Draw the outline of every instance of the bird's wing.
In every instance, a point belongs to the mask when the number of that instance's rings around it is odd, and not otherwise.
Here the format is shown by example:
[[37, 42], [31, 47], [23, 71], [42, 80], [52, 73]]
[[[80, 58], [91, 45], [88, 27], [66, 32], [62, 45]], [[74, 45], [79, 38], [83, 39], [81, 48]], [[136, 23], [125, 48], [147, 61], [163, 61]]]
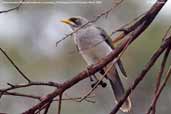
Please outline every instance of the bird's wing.
[[[106, 43], [108, 43], [109, 46], [113, 49], [115, 49], [114, 44], [113, 46], [112, 40], [108, 34], [107, 34], [105, 30], [99, 27], [95, 27], [99, 30], [100, 30], [101, 36], [105, 39]], [[125, 77], [127, 77], [127, 75], [121, 60], [120, 59], [117, 61], [118, 67], [119, 65], [120, 70]]]

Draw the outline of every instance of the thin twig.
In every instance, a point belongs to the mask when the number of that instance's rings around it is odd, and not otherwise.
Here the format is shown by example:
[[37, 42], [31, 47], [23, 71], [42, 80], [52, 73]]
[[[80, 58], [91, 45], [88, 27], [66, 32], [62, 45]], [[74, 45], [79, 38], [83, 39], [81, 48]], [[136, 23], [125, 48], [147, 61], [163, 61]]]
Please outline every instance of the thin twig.
[[22, 0], [16, 7], [6, 10], [0, 11], [0, 14], [5, 13], [12, 12], [10, 11], [18, 10], [22, 5], [25, 0]]
[[62, 94], [60, 94], [59, 97], [58, 107], [58, 111], [57, 114], [61, 114], [61, 110], [62, 100]]
[[170, 66], [168, 71], [166, 75], [166, 77], [163, 83], [158, 90], [155, 97], [153, 99], [149, 109], [148, 110], [146, 114], [150, 114], [151, 111], [154, 106], [154, 104], [155, 106], [157, 102], [161, 93], [166, 85], [171, 75], [171, 66]]
[[[160, 70], [157, 76], [157, 80], [155, 88], [155, 95], [156, 97], [156, 93], [157, 93], [160, 86], [161, 81], [162, 77], [166, 64], [167, 59], [170, 51], [170, 48], [168, 48], [165, 53], [161, 64]], [[152, 114], [155, 114], [156, 110], [156, 106], [154, 105], [153, 104]]]
[[41, 99], [41, 97], [33, 95], [24, 94], [15, 92], [5, 92], [0, 90], [0, 94], [2, 91], [4, 96], [5, 95], [16, 96], [28, 98], [35, 99], [40, 101]]
[[[156, 85], [155, 88], [156, 86], [155, 91], [155, 95], [156, 93], [158, 90], [158, 89], [160, 86], [161, 79], [165, 68], [167, 59], [170, 52], [170, 48], [168, 48], [165, 53], [161, 64], [159, 73], [158, 73]], [[166, 34], [165, 32], [163, 39], [162, 37], [162, 41], [166, 40], [167, 37], [171, 28], [171, 26], [167, 29]], [[155, 110], [155, 109], [154, 108], [154, 110]]]
[[162, 41], [166, 39], [169, 34], [169, 33], [171, 29], [171, 25], [170, 25], [165, 34], [163, 38], [162, 37]]
[[9, 83], [7, 84], [11, 86], [10, 87], [2, 89], [0, 89], [0, 97], [1, 97], [6, 93], [8, 93], [6, 92], [12, 90], [16, 89], [28, 87], [33, 86], [47, 86], [59, 88], [60, 86], [60, 84], [55, 82], [31, 82], [26, 84], [22, 84], [14, 85]]
[[15, 63], [8, 55], [1, 47], [0, 50], [5, 56], [13, 66], [19, 73], [24, 79], [28, 81], [29, 84], [31, 81], [28, 77], [28, 76], [25, 75]]
[[165, 53], [162, 61], [160, 70], [157, 77], [157, 82], [155, 88], [156, 86], [155, 91], [156, 94], [158, 90], [158, 89], [160, 86], [162, 76], [165, 68], [167, 59], [170, 52], [170, 49], [168, 48]]
[[[0, 93], [3, 92], [3, 96], [4, 95], [8, 96], [6, 95], [12, 96], [21, 97], [33, 99], [41, 101], [42, 100], [41, 96], [38, 96], [26, 94], [15, 92], [7, 92], [9, 91], [5, 92], [1, 90], [0, 89]], [[71, 97], [67, 98], [62, 98], [62, 101], [73, 101], [78, 102], [78, 100], [79, 100], [83, 97]], [[92, 98], [96, 96], [88, 96], [87, 99], [84, 100], [91, 103], [95, 103], [96, 102], [88, 99]], [[55, 99], [52, 101], [59, 101], [59, 99]]]
[[59, 88], [60, 86], [60, 84], [55, 82], [31, 82], [27, 84], [22, 84], [14, 85], [9, 83], [8, 82], [8, 86], [10, 84], [10, 87], [8, 88], [2, 89], [0, 90], [8, 91], [14, 89], [22, 88], [26, 87], [35, 86], [49, 86]]

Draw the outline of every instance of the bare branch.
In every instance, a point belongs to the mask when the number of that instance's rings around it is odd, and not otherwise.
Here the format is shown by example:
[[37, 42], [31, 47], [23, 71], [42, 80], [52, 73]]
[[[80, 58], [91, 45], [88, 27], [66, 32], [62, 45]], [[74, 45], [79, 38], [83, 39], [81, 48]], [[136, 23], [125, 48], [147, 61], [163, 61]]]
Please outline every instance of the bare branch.
[[148, 110], [146, 114], [150, 114], [151, 111], [156, 104], [158, 100], [160, 95], [167, 83], [171, 75], [171, 66], [170, 66], [168, 71], [166, 75], [166, 77], [163, 83], [158, 90], [155, 97], [153, 99], [149, 109]]
[[20, 69], [15, 63], [7, 54], [1, 47], [0, 50], [5, 56], [13, 66], [20, 74], [24, 79], [28, 81], [29, 84], [31, 81]]
[[22, 5], [25, 0], [23, 0], [18, 4], [19, 5], [15, 7], [7, 10], [0, 11], [0, 14], [5, 13], [12, 12], [10, 11], [18, 10]]
[[58, 109], [58, 110], [57, 114], [61, 114], [61, 110], [62, 100], [62, 94], [63, 96], [62, 92], [59, 96]]
[[40, 101], [41, 99], [41, 97], [33, 95], [24, 94], [15, 92], [9, 92], [5, 91], [5, 92], [1, 90], [0, 89], [0, 93], [3, 93], [3, 95], [8, 95], [13, 96], [24, 97], [38, 100]]
[[158, 89], [160, 86], [162, 76], [166, 65], [166, 62], [168, 58], [169, 52], [170, 54], [170, 50], [169, 47], [166, 51], [164, 56], [163, 59], [159, 73], [158, 73], [156, 86], [155, 93], [157, 93]]
[[7, 94], [8, 91], [16, 89], [28, 87], [33, 86], [47, 86], [59, 88], [60, 86], [61, 85], [55, 82], [29, 82], [31, 83], [24, 84], [14, 85], [9, 83], [7, 84], [11, 86], [9, 87], [4, 89], [0, 89], [0, 97], [1, 97], [6, 94]]

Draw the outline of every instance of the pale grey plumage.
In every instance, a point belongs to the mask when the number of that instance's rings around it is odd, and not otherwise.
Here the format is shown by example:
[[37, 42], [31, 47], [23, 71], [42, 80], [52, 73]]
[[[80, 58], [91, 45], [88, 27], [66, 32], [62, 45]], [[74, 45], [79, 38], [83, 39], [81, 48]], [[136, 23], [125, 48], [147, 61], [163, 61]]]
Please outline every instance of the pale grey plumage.
[[[95, 63], [102, 58], [109, 54], [114, 48], [112, 44], [111, 43], [110, 38], [105, 31], [101, 28], [97, 27], [93, 24], [88, 22], [88, 20], [82, 17], [71, 17], [73, 18], [68, 19], [74, 23], [70, 24], [71, 28], [74, 30], [78, 29], [78, 28], [87, 23], [88, 23], [84, 28], [80, 29], [78, 32], [74, 33], [74, 41], [78, 48], [82, 56], [89, 66]], [[103, 69], [101, 73], [103, 74], [108, 67], [108, 66], [112, 65], [112, 66], [111, 70], [107, 73], [107, 76], [106, 76], [110, 83], [113, 90], [113, 92], [116, 98], [117, 102], [120, 101], [123, 96], [124, 96], [125, 92], [124, 88], [120, 79], [119, 76], [118, 72], [116, 68], [116, 64], [114, 64], [111, 62], [107, 67]], [[129, 112], [131, 109], [131, 102], [129, 96], [128, 98], [121, 108], [121, 110], [125, 112]], [[124, 69], [120, 60], [116, 62], [117, 63], [122, 73], [126, 76], [126, 73]]]

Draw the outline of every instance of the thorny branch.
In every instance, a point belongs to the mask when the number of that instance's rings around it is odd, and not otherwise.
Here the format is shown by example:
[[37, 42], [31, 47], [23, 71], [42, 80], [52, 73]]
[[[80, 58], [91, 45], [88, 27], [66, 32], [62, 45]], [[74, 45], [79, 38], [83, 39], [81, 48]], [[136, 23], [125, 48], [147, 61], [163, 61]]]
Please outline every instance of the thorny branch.
[[[27, 76], [25, 77], [20, 70], [13, 61], [8, 57], [10, 56], [6, 56], [7, 58], [16, 69], [18, 68], [19, 70], [20, 71], [16, 70], [29, 82], [27, 84], [19, 85], [7, 84], [11, 87], [4, 89], [0, 89], [1, 96], [4, 95], [10, 95], [26, 97], [39, 100], [41, 101], [35, 105], [31, 108], [22, 113], [23, 114], [35, 114], [40, 112], [40, 111], [45, 109], [44, 113], [46, 114], [48, 112], [51, 102], [54, 101], [57, 96], [59, 97], [58, 101], [61, 102], [62, 98], [62, 96], [60, 101], [60, 97], [65, 91], [81, 81], [94, 74], [100, 70], [113, 60], [117, 58], [123, 51], [124, 50], [125, 52], [125, 47], [127, 47], [145, 31], [155, 18], [158, 13], [168, 0], [157, 0], [156, 2], [149, 11], [135, 19], [135, 23], [128, 27], [124, 26], [116, 31], [123, 31], [122, 37], [125, 37], [125, 41], [124, 39], [121, 44], [116, 48], [108, 55], [101, 60], [97, 63], [91, 66], [77, 75], [71, 79], [63, 83], [59, 84], [55, 82], [49, 82], [45, 83], [39, 82], [33, 82], [26, 78]], [[145, 77], [145, 76], [160, 56], [164, 51], [170, 48], [171, 42], [171, 36], [167, 34], [167, 38], [163, 39], [162, 43], [160, 47], [153, 55], [142, 71], [137, 77], [132, 85], [126, 92], [125, 96], [121, 100], [113, 109], [110, 114], [116, 114], [119, 109], [127, 98], [137, 86]], [[33, 86], [35, 85], [39, 85], [52, 86], [56, 88], [53, 92], [46, 95], [42, 97], [29, 95], [22, 94], [8, 91], [12, 90], [25, 87]], [[160, 94], [165, 86], [168, 79], [169, 79], [171, 72], [170, 68], [166, 76], [164, 83], [159, 87], [158, 88], [151, 106], [152, 108], [148, 109], [150, 110], [154, 107], [158, 99]], [[103, 16], [107, 15], [111, 12], [113, 8], [110, 9], [105, 12], [104, 12], [95, 18], [95, 20], [89, 21], [94, 23], [95, 22], [100, 18]], [[68, 35], [58, 42], [57, 41], [57, 45], [60, 42], [73, 34], [78, 31], [85, 26], [84, 24], [84, 26], [75, 31]], [[60, 114], [60, 110], [61, 106], [59, 104], [58, 110], [59, 110], [58, 114]], [[82, 99], [82, 97], [78, 99]]]

